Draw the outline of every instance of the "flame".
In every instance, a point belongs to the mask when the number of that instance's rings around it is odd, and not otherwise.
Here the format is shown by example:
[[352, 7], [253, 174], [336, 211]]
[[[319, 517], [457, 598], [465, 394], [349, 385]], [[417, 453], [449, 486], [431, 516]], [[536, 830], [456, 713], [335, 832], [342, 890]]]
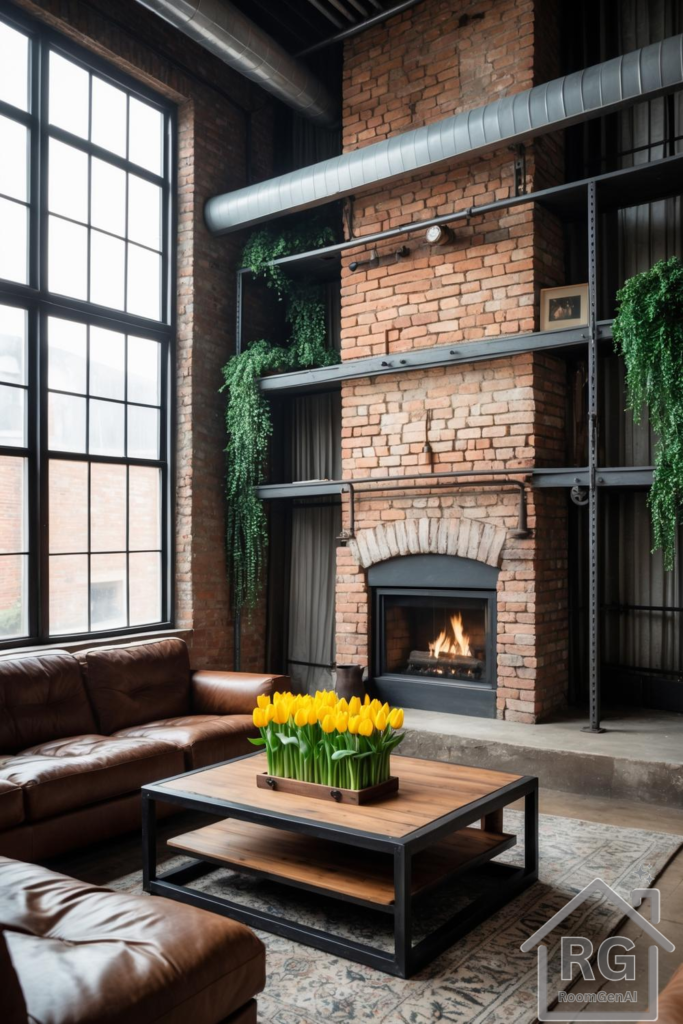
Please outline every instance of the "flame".
[[435, 641], [429, 643], [429, 654], [438, 659], [442, 656], [472, 656], [469, 640], [469, 635], [464, 632], [462, 617], [461, 613], [456, 613], [449, 618], [453, 637], [448, 635], [447, 630], [442, 630]]

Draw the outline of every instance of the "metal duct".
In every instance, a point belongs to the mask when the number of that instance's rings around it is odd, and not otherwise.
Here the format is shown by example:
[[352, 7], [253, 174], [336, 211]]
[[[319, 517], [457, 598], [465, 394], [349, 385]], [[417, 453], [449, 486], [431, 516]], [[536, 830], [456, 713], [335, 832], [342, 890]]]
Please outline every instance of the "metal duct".
[[315, 123], [325, 126], [333, 126], [338, 120], [338, 111], [335, 103], [325, 87], [305, 66], [289, 56], [281, 46], [226, 0], [137, 0], [143, 5], [199, 43], [227, 64]]
[[478, 155], [506, 144], [521, 143], [528, 139], [594, 117], [604, 115], [641, 100], [650, 99], [683, 85], [683, 35], [677, 35], [592, 67], [443, 120], [296, 171], [210, 199], [205, 206], [205, 220], [212, 233], [220, 235], [279, 216], [320, 205], [376, 184], [384, 185], [410, 174], [435, 168], [465, 154]]

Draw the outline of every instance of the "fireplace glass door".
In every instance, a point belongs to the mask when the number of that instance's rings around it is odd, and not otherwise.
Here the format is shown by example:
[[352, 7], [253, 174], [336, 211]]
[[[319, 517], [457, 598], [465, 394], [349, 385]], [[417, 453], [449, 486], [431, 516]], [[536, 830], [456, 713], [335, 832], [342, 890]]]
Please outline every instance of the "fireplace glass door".
[[493, 657], [489, 595], [478, 596], [474, 592], [406, 590], [399, 592], [382, 591], [378, 594], [379, 630], [379, 675], [384, 676], [398, 676], [444, 683], [463, 684], [490, 684], [491, 664]]

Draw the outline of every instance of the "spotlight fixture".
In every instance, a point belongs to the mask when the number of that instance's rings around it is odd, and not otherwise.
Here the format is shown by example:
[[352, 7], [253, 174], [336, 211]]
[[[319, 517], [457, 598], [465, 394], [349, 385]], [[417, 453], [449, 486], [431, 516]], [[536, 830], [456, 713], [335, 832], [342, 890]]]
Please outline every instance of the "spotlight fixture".
[[452, 240], [453, 235], [451, 229], [444, 225], [440, 225], [436, 224], [429, 227], [426, 232], [425, 237], [428, 244], [440, 246], [445, 244]]

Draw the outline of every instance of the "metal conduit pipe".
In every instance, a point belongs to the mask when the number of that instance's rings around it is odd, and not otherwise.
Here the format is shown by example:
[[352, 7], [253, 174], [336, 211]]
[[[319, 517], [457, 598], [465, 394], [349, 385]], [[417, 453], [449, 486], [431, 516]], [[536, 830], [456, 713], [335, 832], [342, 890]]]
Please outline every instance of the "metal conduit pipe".
[[428, 125], [298, 170], [208, 200], [205, 209], [206, 226], [218, 236], [280, 216], [331, 202], [370, 186], [383, 186], [408, 175], [434, 169], [465, 155], [476, 156], [504, 145], [518, 144], [540, 135], [622, 109], [639, 101], [653, 98], [683, 86], [683, 35], [679, 34], [597, 65]]
[[204, 47], [224, 62], [315, 123], [329, 128], [338, 122], [339, 114], [336, 104], [326, 88], [304, 65], [292, 57], [276, 42], [227, 0], [138, 0], [142, 5], [155, 13]]

